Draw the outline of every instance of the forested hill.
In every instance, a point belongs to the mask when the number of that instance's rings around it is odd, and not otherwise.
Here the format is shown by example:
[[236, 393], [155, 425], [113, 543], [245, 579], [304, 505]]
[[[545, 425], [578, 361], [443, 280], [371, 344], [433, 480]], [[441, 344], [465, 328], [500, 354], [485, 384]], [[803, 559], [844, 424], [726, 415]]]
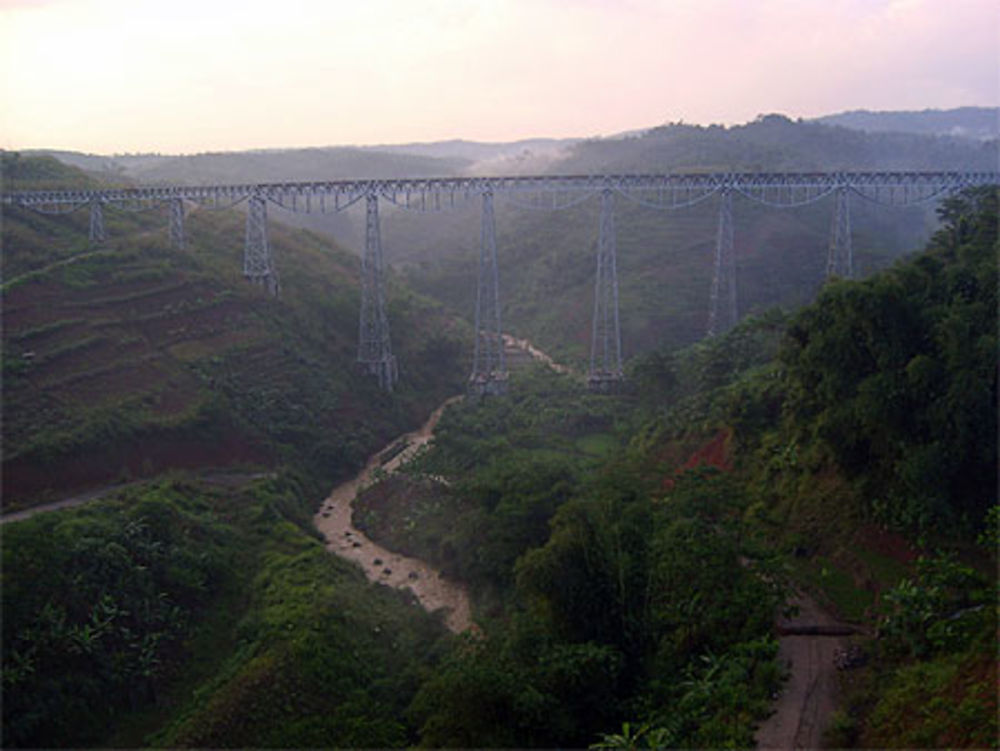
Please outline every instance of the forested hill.
[[[52, 217], [13, 207], [4, 211], [3, 360], [4, 387], [3, 492], [5, 510], [73, 490], [155, 474], [169, 468], [299, 465], [325, 484], [357, 467], [364, 457], [403, 428], [414, 425], [444, 397], [460, 389], [465, 372], [467, 328], [445, 317], [438, 307], [391, 280], [390, 311], [403, 381], [393, 402], [355, 368], [359, 295], [357, 259], [326, 238], [271, 222], [270, 238], [283, 291], [275, 300], [242, 278], [243, 214], [190, 208], [186, 222], [187, 248], [179, 252], [168, 245], [166, 209], [132, 214], [108, 208], [104, 214], [109, 240], [99, 249], [89, 246], [86, 210]], [[96, 185], [87, 175], [50, 159], [4, 154], [5, 189]]]
[[[832, 747], [989, 747], [997, 738], [996, 633], [997, 192], [985, 189], [950, 198], [941, 205], [943, 224], [926, 250], [862, 281], [830, 281], [796, 314], [770, 309], [724, 334], [680, 349], [669, 342], [630, 363], [630, 393], [594, 396], [575, 378], [539, 367], [513, 373], [507, 397], [459, 402], [445, 410], [431, 446], [399, 475], [375, 471], [355, 507], [354, 523], [391, 548], [424, 557], [469, 587], [479, 631], [455, 638], [402, 591], [370, 585], [356, 567], [330, 554], [310, 523], [325, 485], [462, 383], [469, 330], [393, 278], [388, 297], [402, 385], [391, 397], [353, 370], [357, 318], [356, 259], [317, 235], [270, 225], [283, 294], [275, 301], [240, 278], [243, 217], [234, 212], [190, 211], [188, 250], [167, 247], [165, 216], [106, 212], [110, 242], [100, 250], [87, 247], [85, 214], [51, 218], [13, 209], [4, 213], [4, 481], [40, 482], [28, 499], [84, 470], [157, 477], [92, 504], [2, 526], [3, 747], [319, 748], [327, 747], [748, 748], [783, 684], [774, 617], [793, 588], [805, 589], [853, 632], [840, 709], [825, 740]], [[243, 466], [230, 485], [209, 485], [198, 474], [159, 474], [180, 447], [202, 467], [222, 456]], [[555, 243], [551, 233], [529, 238], [543, 261]], [[53, 164], [25, 162], [24, 174], [49, 180]], [[556, 305], [565, 286], [553, 286], [539, 303]]]
[[470, 162], [467, 158], [445, 157], [400, 151], [393, 152], [347, 147], [282, 149], [233, 152], [211, 152], [188, 155], [147, 154], [104, 156], [62, 151], [41, 151], [38, 155], [52, 156], [65, 163], [101, 177], [112, 176], [129, 179], [140, 185], [177, 184], [237, 184], [263, 182], [377, 178], [405, 176], [436, 176], [453, 174]]
[[[770, 115], [739, 127], [668, 125], [631, 137], [580, 142], [548, 170], [553, 173], [862, 170], [996, 170], [997, 145], [959, 138], [904, 134], [875, 134]], [[687, 209], [659, 212], [616, 196], [615, 222], [623, 345], [626, 358], [662, 345], [685, 346], [704, 336], [708, 321], [712, 268], [718, 225], [718, 201], [714, 198]], [[496, 201], [500, 283], [505, 325], [564, 358], [583, 360], [587, 356], [591, 333], [594, 258], [599, 222], [597, 199], [560, 211], [526, 211], [499, 196]], [[824, 279], [835, 202], [833, 198], [796, 209], [769, 209], [737, 197], [733, 204], [737, 299], [740, 316], [778, 305], [793, 308], [811, 300]], [[411, 283], [465, 315], [474, 309], [478, 205], [461, 214], [430, 217], [386, 216], [385, 246], [388, 259], [407, 264]], [[932, 203], [907, 208], [879, 206], [852, 195], [851, 218], [855, 271], [863, 277], [924, 244], [938, 222]]]
[[[132, 483], [86, 505], [2, 525], [3, 747], [175, 747], [402, 746], [409, 739], [402, 714], [445, 629], [397, 593], [369, 586], [361, 572], [324, 551], [309, 520], [328, 488], [399, 433], [412, 428], [464, 384], [471, 341], [467, 328], [390, 277], [390, 313], [402, 380], [391, 398], [357, 368], [358, 260], [326, 238], [271, 222], [268, 230], [283, 293], [274, 299], [242, 278], [243, 214], [187, 207], [185, 250], [168, 245], [166, 209], [127, 214], [108, 206], [104, 218], [110, 240], [96, 249], [88, 243], [87, 211], [52, 217], [6, 206], [3, 215], [3, 511], [114, 483]], [[4, 153], [4, 190], [104, 185], [54, 160]], [[261, 687], [276, 692], [256, 702], [252, 693]]]
[[[894, 748], [989, 747], [996, 735], [996, 374], [997, 190], [985, 189], [950, 198], [941, 208], [944, 225], [924, 251], [862, 281], [832, 281], [794, 316], [770, 310], [726, 333], [678, 351], [664, 350], [635, 358], [631, 398], [588, 396], [566, 378], [536, 374], [502, 399], [458, 405], [444, 414], [431, 449], [408, 472], [365, 491], [356, 507], [357, 523], [390, 546], [432, 561], [470, 583], [487, 637], [449, 655], [419, 688], [410, 707], [423, 745], [446, 747], [581, 747], [601, 736], [598, 748], [748, 748], [776, 693], [791, 692], [797, 713], [785, 720], [826, 726], [828, 747]], [[843, 671], [807, 681], [808, 656], [792, 665], [801, 681], [780, 687], [785, 658], [775, 658], [773, 608], [792, 588], [805, 591], [837, 618]], [[842, 692], [840, 711], [831, 717], [809, 701], [832, 686]]]
[[566, 172], [637, 171], [756, 171], [900, 170], [996, 170], [997, 145], [960, 137], [909, 133], [869, 133], [817, 122], [794, 121], [780, 114], [770, 114], [739, 126], [700, 126], [677, 123], [657, 127], [631, 138], [590, 140], [578, 144], [556, 169]]

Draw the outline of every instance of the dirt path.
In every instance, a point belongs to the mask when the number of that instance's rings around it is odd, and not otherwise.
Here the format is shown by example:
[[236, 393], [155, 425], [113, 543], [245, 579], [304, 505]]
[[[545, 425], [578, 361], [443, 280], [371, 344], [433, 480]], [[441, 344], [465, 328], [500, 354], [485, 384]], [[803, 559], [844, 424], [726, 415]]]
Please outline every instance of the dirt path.
[[[400, 438], [372, 457], [358, 476], [334, 488], [314, 518], [315, 527], [325, 536], [327, 550], [359, 564], [369, 580], [397, 588], [409, 588], [425, 609], [431, 612], [446, 609], [445, 622], [450, 631], [458, 633], [473, 628], [469, 598], [464, 587], [441, 577], [437, 571], [421, 560], [404, 556], [377, 545], [352, 525], [352, 503], [358, 492], [370, 479], [375, 469], [380, 467], [384, 472], [392, 472], [414, 455], [419, 448], [429, 442], [440, 416], [447, 407], [462, 397], [453, 397], [440, 406], [419, 429]], [[396, 450], [402, 440], [407, 447], [383, 463], [383, 457]]]
[[[0, 516], [0, 524], [24, 520], [38, 514], [76, 507], [92, 501], [100, 499], [119, 491], [153, 482], [157, 478], [147, 478], [139, 480], [101, 487], [75, 496], [9, 513]], [[221, 470], [204, 474], [196, 477], [198, 481], [209, 484], [231, 487], [238, 487], [259, 479], [276, 476], [274, 472], [228, 472]]]
[[778, 660], [790, 670], [790, 676], [776, 702], [774, 714], [765, 721], [754, 736], [758, 749], [815, 749], [821, 746], [822, 736], [838, 703], [839, 685], [834, 657], [837, 650], [846, 647], [845, 636], [801, 635], [795, 631], [823, 630], [836, 631], [844, 625], [822, 610], [813, 600], [802, 594], [796, 594], [788, 603], [799, 608], [798, 614], [792, 618], [779, 620], [778, 629], [780, 633]]
[[572, 372], [570, 368], [554, 361], [548, 354], [538, 349], [526, 339], [519, 339], [509, 334], [503, 334], [502, 337], [506, 347], [520, 349], [528, 354], [534, 359], [545, 364], [553, 370], [561, 374], [568, 374]]
[[104, 487], [68, 498], [53, 502], [32, 507], [15, 512], [3, 514], [0, 518], [0, 524], [20, 521], [31, 517], [37, 514], [75, 507], [106, 496], [116, 491], [140, 484], [140, 482], [133, 482]]

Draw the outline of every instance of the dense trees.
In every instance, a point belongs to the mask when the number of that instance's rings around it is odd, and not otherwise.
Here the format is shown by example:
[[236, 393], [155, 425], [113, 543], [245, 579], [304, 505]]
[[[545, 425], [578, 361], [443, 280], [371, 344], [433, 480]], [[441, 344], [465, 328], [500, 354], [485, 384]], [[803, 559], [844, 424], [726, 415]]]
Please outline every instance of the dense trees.
[[[318, 411], [352, 416], [341, 390], [328, 389], [308, 343], [322, 340], [326, 320], [342, 319], [341, 303], [316, 303], [316, 316], [264, 306], [276, 334], [302, 328], [302, 340], [284, 337], [279, 368], [269, 373], [244, 349], [199, 359], [201, 374], [243, 427], [269, 432], [285, 462], [301, 451], [303, 471], [223, 493], [177, 481], [129, 491], [114, 501], [6, 526], [3, 543], [4, 746], [108, 744], [177, 746], [588, 746], [746, 747], [781, 677], [770, 627], [786, 573], [806, 570], [816, 549], [836, 563], [862, 551], [836, 549], [838, 537], [854, 543], [857, 519], [881, 521], [936, 546], [994, 525], [983, 546], [995, 545], [997, 193], [981, 189], [944, 202], [941, 229], [926, 252], [864, 282], [830, 282], [815, 303], [791, 317], [774, 311], [745, 321], [726, 335], [634, 364], [634, 392], [611, 399], [589, 395], [571, 378], [529, 370], [504, 399], [470, 400], [445, 412], [433, 445], [400, 478], [368, 490], [357, 511], [371, 532], [435, 562], [472, 586], [481, 631], [455, 639], [401, 593], [370, 586], [355, 569], [325, 552], [309, 526], [319, 482], [361, 458], [374, 435], [325, 432]], [[996, 712], [982, 686], [994, 686], [995, 589], [963, 557], [929, 556], [880, 591], [878, 677], [866, 703], [867, 725], [844, 742], [957, 745], [991, 738]], [[443, 330], [415, 340], [416, 375], [427, 384], [461, 351], [462, 330]], [[385, 397], [373, 396], [384, 430], [406, 417]], [[920, 722], [901, 729], [898, 717], [915, 701], [927, 702]], [[406, 500], [387, 509], [371, 502], [383, 490]], [[323, 297], [300, 268], [306, 299]], [[420, 394], [396, 394], [414, 409]], [[402, 294], [400, 310], [423, 304]], [[718, 469], [696, 466], [712, 454]]]
[[[585, 746], [624, 721], [642, 720], [670, 732], [673, 745], [745, 744], [779, 677], [768, 632], [779, 592], [772, 579], [759, 574], [764, 562], [748, 545], [742, 515], [749, 498], [728, 475], [710, 471], [685, 474], [665, 488], [661, 471], [641, 447], [596, 456], [585, 450], [601, 427], [606, 438], [632, 434], [629, 401], [592, 397], [560, 375], [515, 373], [521, 381], [507, 398], [453, 406], [441, 420], [432, 448], [408, 470], [411, 479], [382, 481], [397, 501], [386, 505], [378, 485], [363, 496], [355, 518], [368, 521], [370, 534], [389, 536], [394, 547], [424, 554], [470, 584], [478, 603], [483, 636], [471, 637], [432, 672], [409, 708], [423, 744], [435, 746]], [[436, 477], [434, 489], [405, 493], [406, 481], [419, 488], [421, 474]]]
[[828, 446], [841, 469], [860, 482], [871, 513], [881, 521], [923, 531], [944, 523], [951, 528], [976, 528], [995, 499], [997, 440], [997, 191], [984, 189], [944, 201], [941, 212], [945, 224], [923, 255], [863, 282], [830, 284], [815, 303], [800, 314], [790, 328], [782, 356], [788, 383], [787, 417], [800, 440], [818, 439]]
[[309, 530], [311, 513], [301, 481], [287, 475], [240, 491], [214, 492], [183, 481], [155, 484], [81, 509], [39, 516], [4, 527], [3, 568], [3, 747], [77, 747], [85, 745], [235, 747], [405, 746], [415, 738], [403, 712], [442, 647], [443, 626], [399, 594], [370, 588], [362, 574], [325, 551]]
[[222, 549], [234, 539], [232, 531], [212, 520], [205, 503], [190, 494], [167, 488], [156, 488], [105, 508], [37, 518], [5, 528], [3, 556], [3, 701], [5, 746], [51, 746], [92, 742], [100, 738], [112, 717], [154, 701], [181, 638], [192, 629], [192, 620], [218, 595], [231, 573]]

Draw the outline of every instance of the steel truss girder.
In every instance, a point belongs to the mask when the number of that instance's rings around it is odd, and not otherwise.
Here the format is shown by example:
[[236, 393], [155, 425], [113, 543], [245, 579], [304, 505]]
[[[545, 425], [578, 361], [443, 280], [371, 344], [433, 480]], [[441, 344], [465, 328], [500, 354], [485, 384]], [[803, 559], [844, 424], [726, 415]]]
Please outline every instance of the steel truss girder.
[[469, 391], [475, 395], [501, 394], [506, 392], [508, 375], [506, 368], [499, 296], [499, 282], [493, 201], [493, 193], [488, 190], [482, 193], [481, 239], [477, 281], [477, 291], [475, 317], [475, 338], [473, 368], [469, 381]]
[[623, 379], [617, 274], [616, 267], [616, 241], [614, 221], [614, 193], [610, 188], [601, 192], [601, 211], [600, 215], [591, 352], [588, 385], [591, 390], [601, 392], [615, 391]]
[[250, 196], [247, 211], [244, 256], [244, 276], [252, 282], [261, 285], [273, 296], [277, 296], [280, 287], [268, 238], [266, 201], [262, 195]]
[[[862, 171], [858, 172], [615, 174], [422, 178], [296, 182], [199, 186], [169, 186], [97, 190], [48, 190], [0, 194], [1, 206], [16, 206], [46, 214], [67, 214], [89, 205], [91, 244], [106, 242], [103, 206], [129, 211], [142, 204], [170, 203], [170, 240], [176, 248], [184, 248], [184, 200], [208, 208], [228, 208], [248, 200], [244, 274], [276, 296], [280, 287], [267, 235], [267, 201], [292, 212], [343, 211], [366, 196], [370, 205], [380, 197], [402, 207], [437, 210], [459, 198], [483, 197], [483, 223], [477, 301], [477, 339], [472, 381], [480, 379], [489, 386], [482, 393], [506, 389], [506, 373], [501, 335], [493, 205], [493, 195], [546, 192], [602, 196], [602, 237], [613, 237], [613, 218], [607, 220], [610, 231], [605, 235], [603, 205], [615, 193], [640, 205], [671, 210], [685, 208], [719, 193], [722, 197], [712, 285], [709, 334], [720, 333], [736, 323], [737, 315], [731, 205], [733, 192], [764, 205], [787, 208], [818, 202], [834, 192], [838, 199], [832, 232], [827, 272], [850, 276], [853, 272], [848, 195], [871, 202], [899, 206], [923, 203], [969, 187], [1000, 184], [1000, 172], [970, 172]], [[378, 270], [362, 312], [362, 328], [385, 331], [368, 336], [376, 344], [380, 354], [359, 356], [378, 377], [383, 388], [391, 389], [398, 375], [390, 349], [382, 285], [382, 262], [376, 205], [366, 238], [366, 258], [373, 247], [371, 268]], [[601, 341], [615, 340], [615, 359], [603, 370], [615, 373], [620, 367], [620, 337], [617, 320], [617, 292], [613, 244], [608, 267], [603, 239], [600, 244], [595, 298], [595, 332], [601, 319]], [[612, 299], [600, 308], [601, 289]], [[592, 373], [598, 368], [592, 341]], [[602, 368], [609, 355], [601, 354]]]
[[710, 311], [707, 335], [714, 336], [723, 333], [733, 327], [738, 321], [732, 210], [732, 190], [724, 189], [721, 196], [710, 300]]
[[44, 211], [67, 205], [80, 207], [98, 199], [105, 204], [119, 205], [141, 201], [167, 201], [177, 198], [197, 203], [229, 201], [238, 202], [259, 196], [286, 209], [302, 213], [328, 210], [325, 199], [334, 198], [333, 210], [338, 211], [369, 194], [403, 202], [406, 196], [446, 195], [472, 197], [489, 191], [494, 194], [547, 191], [575, 191], [596, 193], [609, 188], [625, 196], [638, 191], [720, 191], [727, 188], [752, 200], [791, 206], [800, 202], [787, 196], [797, 191], [812, 191], [815, 199], [842, 187], [870, 200], [879, 201], [884, 193], [889, 195], [887, 202], [904, 205], [923, 201], [971, 186], [1000, 184], [1000, 172], [896, 172], [714, 173], [617, 174], [419, 178], [268, 183], [201, 186], [144, 187], [97, 190], [38, 191], [6, 193], [0, 196], [0, 204]]
[[376, 377], [381, 389], [391, 392], [398, 378], [398, 370], [396, 360], [392, 354], [388, 320], [385, 307], [384, 270], [378, 211], [378, 197], [374, 192], [366, 195], [366, 233], [365, 250], [361, 260], [361, 305], [359, 327], [359, 341], [358, 362], [367, 373]]

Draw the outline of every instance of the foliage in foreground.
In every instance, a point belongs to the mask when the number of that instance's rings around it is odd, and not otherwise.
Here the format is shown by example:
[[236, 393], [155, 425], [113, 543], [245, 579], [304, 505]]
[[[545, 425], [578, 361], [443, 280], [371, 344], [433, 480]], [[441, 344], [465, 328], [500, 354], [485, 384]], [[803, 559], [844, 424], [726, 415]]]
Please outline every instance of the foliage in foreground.
[[145, 733], [161, 729], [146, 741], [168, 746], [406, 746], [413, 741], [413, 729], [401, 717], [442, 637], [443, 627], [396, 593], [371, 588], [357, 570], [330, 555], [305, 528], [311, 517], [299, 483], [281, 479], [229, 496], [177, 482], [130, 490], [122, 498], [4, 526], [3, 600], [4, 747], [46, 747], [143, 743]]
[[815, 304], [804, 310], [790, 327], [782, 360], [787, 372], [786, 416], [798, 442], [819, 442], [828, 447], [840, 470], [857, 482], [870, 512], [878, 521], [918, 532], [941, 526], [974, 534], [995, 499], [997, 443], [997, 217], [1000, 213], [997, 189], [983, 189], [945, 201], [940, 212], [946, 224], [922, 255], [863, 282], [829, 284]]
[[[780, 592], [760, 572], [764, 560], [745, 561], [742, 514], [748, 498], [726, 474], [693, 472], [664, 485], [661, 468], [650, 471], [643, 450], [632, 456], [621, 448], [599, 457], [588, 452], [596, 431], [630, 430], [633, 401], [591, 397], [563, 377], [534, 373], [513, 384], [510, 396], [450, 408], [442, 419], [431, 449], [409, 469], [410, 477], [385, 479], [367, 492], [356, 515], [373, 534], [437, 560], [473, 588], [484, 633], [450, 654], [422, 685], [409, 709], [423, 745], [491, 747], [587, 746], [600, 732], [636, 716], [668, 730], [677, 745], [749, 744], [755, 719], [765, 712], [779, 676], [769, 629]], [[383, 492], [396, 496], [398, 515], [384, 504]]]
[[[668, 400], [669, 408], [636, 439], [650, 450], [701, 429], [724, 426], [732, 430], [733, 461], [741, 484], [752, 500], [745, 513], [762, 540], [795, 554], [787, 566], [848, 618], [866, 619], [881, 638], [866, 648], [873, 656], [833, 728], [832, 743], [881, 747], [990, 745], [996, 738], [996, 590], [987, 583], [996, 566], [997, 378], [997, 189], [975, 189], [945, 201], [940, 211], [944, 225], [923, 253], [865, 281], [831, 281], [814, 303], [787, 320], [771, 315], [745, 321], [728, 334], [680, 353], [648, 356], [633, 367], [644, 398]], [[866, 547], [869, 535], [890, 535], [926, 552], [915, 565]], [[604, 737], [606, 743], [643, 742], [670, 724], [635, 725]], [[778, 355], [771, 363], [752, 356], [767, 350]], [[778, 339], [768, 335], [769, 322], [776, 324]], [[951, 553], [930, 556], [938, 547]], [[984, 547], [971, 544], [978, 534]]]

